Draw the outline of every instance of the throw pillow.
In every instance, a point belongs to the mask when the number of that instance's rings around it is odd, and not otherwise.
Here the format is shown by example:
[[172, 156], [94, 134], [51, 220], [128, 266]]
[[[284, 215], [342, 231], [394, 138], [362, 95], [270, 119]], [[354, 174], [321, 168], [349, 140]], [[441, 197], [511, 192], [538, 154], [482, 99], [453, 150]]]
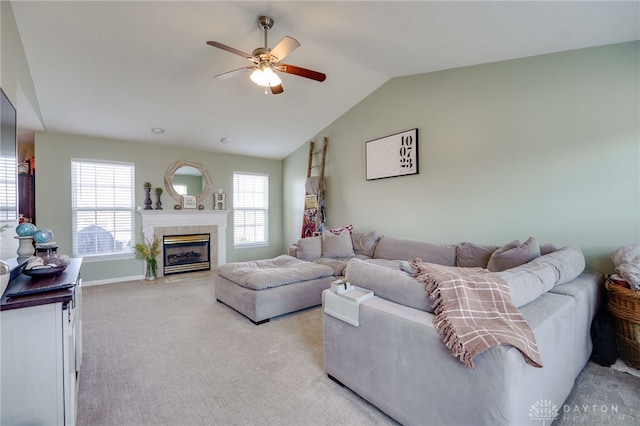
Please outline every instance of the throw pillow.
[[353, 257], [354, 255], [353, 246], [350, 234], [348, 230], [345, 230], [337, 236], [330, 232], [325, 232], [322, 237], [322, 256], [330, 258], [340, 258]]
[[312, 261], [320, 257], [322, 253], [322, 237], [318, 236], [314, 237], [303, 238], [297, 241], [297, 250], [296, 254], [297, 258], [301, 260]]
[[456, 247], [456, 266], [461, 267], [476, 267], [487, 268], [487, 265], [491, 256], [499, 247], [490, 245], [478, 245], [467, 242], [463, 242]]
[[354, 252], [356, 255], [360, 255], [364, 256], [372, 258], [377, 244], [380, 239], [380, 237], [376, 231], [372, 231], [366, 233], [358, 232], [352, 233], [352, 240]]
[[352, 234], [353, 230], [353, 225], [345, 225], [347, 226], [342, 226], [337, 228], [329, 229], [329, 231], [335, 235], [340, 235], [344, 230], [348, 230], [349, 234]]
[[540, 256], [540, 247], [538, 242], [534, 237], [530, 237], [526, 242], [520, 243], [517, 239], [505, 245], [493, 252], [487, 265], [487, 270], [494, 272], [502, 271], [524, 264]]
[[540, 244], [540, 251], [541, 255], [545, 255], [556, 251], [558, 249], [557, 248], [554, 244], [550, 243]]

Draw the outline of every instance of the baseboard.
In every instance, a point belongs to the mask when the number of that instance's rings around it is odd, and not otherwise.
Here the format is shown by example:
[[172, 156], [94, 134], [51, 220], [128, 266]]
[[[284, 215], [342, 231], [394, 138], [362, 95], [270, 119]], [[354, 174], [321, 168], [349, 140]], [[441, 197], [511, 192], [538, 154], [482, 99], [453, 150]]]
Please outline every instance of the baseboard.
[[86, 281], [83, 280], [82, 285], [83, 287], [99, 285], [112, 284], [121, 282], [130, 281], [140, 280], [144, 279], [144, 275], [138, 275], [136, 276], [120, 277], [113, 279]]

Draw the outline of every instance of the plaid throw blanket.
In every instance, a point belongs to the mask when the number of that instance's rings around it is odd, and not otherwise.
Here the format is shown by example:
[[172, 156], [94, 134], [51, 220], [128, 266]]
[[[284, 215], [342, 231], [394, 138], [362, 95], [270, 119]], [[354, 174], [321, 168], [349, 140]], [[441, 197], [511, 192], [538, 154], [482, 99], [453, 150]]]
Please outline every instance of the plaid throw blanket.
[[418, 271], [414, 278], [425, 283], [429, 296], [434, 302], [434, 325], [443, 338], [445, 344], [466, 367], [474, 369], [473, 358], [490, 347], [505, 344], [512, 345], [520, 351], [526, 362], [541, 369], [542, 364], [533, 332], [523, 316], [511, 301], [509, 286], [503, 278], [483, 268], [462, 268], [445, 266], [423, 262], [419, 259], [413, 259], [411, 265]]

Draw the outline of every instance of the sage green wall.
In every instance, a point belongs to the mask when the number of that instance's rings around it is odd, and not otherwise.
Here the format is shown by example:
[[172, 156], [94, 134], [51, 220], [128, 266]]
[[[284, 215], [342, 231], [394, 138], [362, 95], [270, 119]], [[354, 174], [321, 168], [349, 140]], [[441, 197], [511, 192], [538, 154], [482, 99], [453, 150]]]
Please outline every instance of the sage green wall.
[[[383, 234], [450, 243], [465, 241], [494, 244], [535, 236], [542, 242], [579, 246], [585, 253], [589, 267], [611, 272], [610, 252], [623, 245], [640, 242], [640, 42], [631, 42], [392, 79], [317, 135], [316, 141], [328, 136], [326, 207], [329, 227], [351, 224], [362, 231], [374, 229]], [[365, 142], [412, 128], [419, 129], [419, 174], [373, 181], [365, 181]], [[303, 146], [284, 160], [285, 241], [295, 242], [300, 234], [307, 146]]]
[[[136, 205], [144, 208], [145, 195], [143, 185], [148, 181], [154, 187], [163, 187], [165, 170], [176, 160], [189, 160], [201, 163], [209, 172], [212, 182], [212, 191], [222, 187], [228, 194], [228, 208], [232, 208], [232, 177], [234, 171], [262, 173], [269, 175], [270, 231], [270, 243], [268, 247], [239, 249], [233, 248], [233, 214], [228, 215], [227, 244], [227, 262], [274, 257], [283, 253], [282, 206], [282, 161], [220, 154], [178, 147], [166, 147], [133, 142], [47, 132], [36, 134], [35, 146], [36, 166], [36, 211], [39, 227], [52, 229], [59, 247], [59, 253], [72, 253], [71, 238], [72, 229], [71, 214], [71, 180], [70, 163], [72, 158], [133, 162], [135, 166]], [[92, 262], [88, 260], [83, 263], [83, 277], [85, 281], [108, 282], [144, 274], [143, 262], [135, 259]], [[163, 208], [172, 210], [175, 203], [165, 192], [162, 196]], [[213, 209], [213, 195], [208, 195], [203, 203], [206, 209]], [[141, 235], [140, 218], [136, 214], [137, 236]]]

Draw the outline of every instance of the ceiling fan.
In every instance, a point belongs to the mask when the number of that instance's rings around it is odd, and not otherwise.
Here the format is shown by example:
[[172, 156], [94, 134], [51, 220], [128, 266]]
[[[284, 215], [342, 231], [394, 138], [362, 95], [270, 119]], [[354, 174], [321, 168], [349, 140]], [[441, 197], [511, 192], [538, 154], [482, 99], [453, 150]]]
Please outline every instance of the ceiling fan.
[[283, 94], [282, 81], [276, 72], [283, 72], [322, 82], [326, 79], [326, 74], [281, 62], [287, 55], [300, 46], [299, 42], [292, 37], [286, 36], [272, 49], [268, 47], [267, 31], [273, 27], [274, 21], [270, 16], [259, 16], [257, 20], [258, 25], [264, 32], [264, 47], [260, 47], [253, 50], [252, 55], [214, 41], [208, 41], [207, 44], [248, 59], [253, 65], [219, 74], [213, 77], [220, 79], [226, 79], [248, 71], [252, 71], [251, 80], [258, 85], [264, 88], [266, 94], [270, 88], [272, 94]]

